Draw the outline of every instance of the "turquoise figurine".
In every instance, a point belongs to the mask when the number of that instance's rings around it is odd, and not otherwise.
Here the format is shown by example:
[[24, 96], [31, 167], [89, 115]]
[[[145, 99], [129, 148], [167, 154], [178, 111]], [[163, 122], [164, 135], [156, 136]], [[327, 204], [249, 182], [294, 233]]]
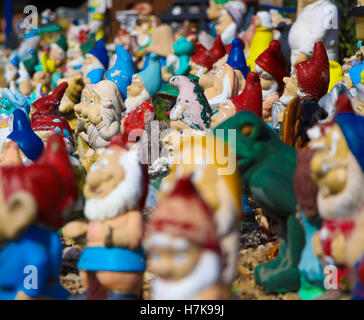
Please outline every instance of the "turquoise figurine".
[[117, 59], [114, 66], [109, 69], [105, 74], [107, 79], [114, 82], [118, 87], [124, 99], [128, 98], [127, 97], [127, 87], [131, 84], [133, 75], [136, 72], [132, 58], [129, 52], [124, 48], [120, 45], [117, 45], [115, 49], [116, 51]]
[[173, 46], [174, 52], [174, 53], [178, 58], [178, 68], [175, 73], [175, 75], [187, 75], [189, 71], [190, 67], [189, 66], [189, 60], [191, 56], [194, 52], [194, 44], [190, 41], [189, 41], [184, 37], [180, 37]]

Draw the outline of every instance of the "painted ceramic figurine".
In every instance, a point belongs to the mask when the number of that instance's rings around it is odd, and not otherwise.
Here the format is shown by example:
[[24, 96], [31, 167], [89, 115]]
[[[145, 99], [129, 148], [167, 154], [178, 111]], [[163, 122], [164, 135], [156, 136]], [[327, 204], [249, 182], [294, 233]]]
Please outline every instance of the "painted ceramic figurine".
[[190, 56], [192, 56], [194, 52], [194, 44], [190, 41], [188, 41], [185, 37], [181, 37], [173, 44], [174, 54], [167, 57], [167, 62], [166, 67], [162, 67], [162, 77], [163, 81], [168, 82], [170, 77], [174, 75], [187, 75], [190, 69], [189, 62]]
[[[2, 240], [0, 247], [0, 268], [1, 272], [0, 281], [0, 299], [10, 300], [15, 299], [29, 300], [34, 299], [65, 299], [69, 294], [59, 283], [59, 272], [62, 261], [62, 246], [56, 230], [62, 225], [62, 215], [72, 203], [77, 192], [76, 181], [61, 135], [55, 134], [49, 138], [48, 146], [40, 159], [34, 164], [28, 166], [0, 167], [2, 208], [0, 216], [0, 236]], [[33, 281], [37, 281], [37, 286], [34, 285]]]
[[303, 148], [308, 142], [307, 130], [320, 120], [325, 119], [328, 115], [326, 111], [317, 103], [327, 92], [329, 84], [329, 63], [326, 51], [321, 41], [315, 43], [314, 54], [311, 60], [301, 62], [294, 67], [294, 71], [291, 77], [293, 81], [297, 81], [297, 93], [298, 97], [290, 102], [286, 109], [282, 126], [282, 134], [281, 132], [282, 141], [292, 146]]
[[[226, 133], [229, 128], [237, 131], [236, 150], [238, 161], [237, 165], [241, 176], [241, 182], [245, 193], [252, 196], [258, 206], [262, 208], [264, 212], [279, 221], [279, 250], [278, 257], [274, 260], [257, 266], [254, 273], [256, 283], [263, 286], [264, 290], [269, 293], [278, 292], [297, 291], [300, 287], [300, 272], [298, 267], [305, 242], [305, 237], [303, 229], [296, 217], [296, 199], [293, 187], [293, 178], [296, 167], [296, 150], [281, 142], [277, 135], [260, 119], [250, 112], [243, 111], [219, 125], [214, 131], [217, 135], [218, 129], [224, 129]], [[224, 134], [224, 139], [229, 143], [227, 134]], [[271, 185], [275, 186], [273, 191]]]
[[260, 118], [262, 117], [262, 91], [259, 77], [258, 73], [254, 72], [250, 72], [247, 78], [244, 90], [241, 94], [222, 103], [219, 107], [217, 113], [212, 116], [211, 121], [211, 127], [215, 128], [221, 123], [233, 116], [237, 113], [243, 111], [249, 111], [255, 114]]
[[239, 32], [242, 25], [243, 17], [246, 12], [246, 7], [244, 3], [240, 1], [233, 1], [225, 3], [225, 9], [221, 11], [218, 20], [218, 22], [215, 27], [217, 33], [221, 35], [221, 40], [225, 45], [230, 44]]
[[287, 63], [282, 53], [280, 44], [278, 40], [273, 40], [270, 44], [268, 49], [263, 52], [255, 61], [255, 70], [259, 73], [263, 96], [263, 120], [268, 123], [272, 123], [272, 109], [273, 103], [278, 102], [281, 94], [283, 92], [284, 84], [283, 80], [288, 74]]
[[256, 31], [252, 39], [247, 60], [247, 63], [251, 70], [251, 71], [255, 71], [255, 62], [258, 57], [268, 48], [272, 40], [274, 40], [272, 29], [272, 23], [271, 18], [268, 12], [264, 11], [259, 11], [255, 17]]
[[199, 194], [189, 177], [179, 179], [174, 188], [158, 205], [152, 215], [148, 224], [145, 245], [148, 251], [150, 269], [155, 275], [151, 285], [153, 299], [158, 300], [174, 299], [179, 300], [212, 300], [231, 299], [231, 294], [228, 287], [222, 283], [221, 274], [223, 263], [212, 210]]
[[348, 239], [355, 227], [356, 220], [361, 213], [364, 202], [364, 194], [361, 187], [364, 178], [363, 171], [364, 166], [362, 154], [360, 150], [364, 135], [363, 128], [364, 118], [347, 112], [343, 112], [335, 116], [334, 122], [324, 138], [324, 146], [323, 150], [317, 152], [311, 162], [312, 176], [319, 186], [318, 201], [319, 213], [323, 220], [323, 224], [321, 230], [317, 232], [313, 240], [314, 249], [317, 256], [322, 258], [324, 265], [335, 265], [338, 269], [339, 284], [339, 289], [346, 290], [350, 288], [348, 274], [345, 273], [345, 256]]
[[213, 64], [215, 61], [214, 59], [208, 51], [202, 44], [198, 44], [197, 47], [195, 54], [191, 56], [190, 63], [190, 73], [199, 77], [200, 77], [205, 74], [210, 70], [212, 69]]
[[[162, 198], [171, 192], [181, 177], [187, 178], [191, 175], [193, 184], [197, 189], [200, 195], [212, 210], [217, 227], [217, 234], [224, 259], [225, 260], [222, 272], [222, 278], [225, 284], [231, 285], [236, 276], [239, 241], [239, 237], [238, 224], [240, 219], [241, 201], [241, 192], [238, 173], [235, 169], [235, 153], [220, 139], [209, 134], [203, 135], [189, 135], [185, 129], [183, 137], [179, 136], [174, 136], [174, 152], [168, 176], [162, 180], [160, 196]], [[184, 163], [182, 159], [191, 159], [189, 163]], [[224, 165], [229, 162], [229, 167]], [[191, 153], [195, 151], [193, 158]], [[221, 156], [226, 154], [226, 158]]]
[[82, 91], [80, 103], [74, 106], [77, 122], [76, 132], [79, 134], [78, 143], [78, 153], [87, 171], [90, 165], [87, 160], [88, 157], [97, 156], [95, 153], [100, 153], [109, 145], [112, 137], [120, 132], [120, 124], [121, 114], [125, 109], [124, 103], [119, 90], [116, 84], [109, 80], [104, 80], [94, 84], [87, 84]]
[[313, 54], [312, 50], [316, 41], [323, 41], [325, 47], [329, 58], [329, 60], [337, 61], [338, 57], [339, 31], [338, 10], [335, 4], [328, 0], [299, 0], [298, 6], [300, 9], [297, 19], [293, 24], [290, 30], [288, 41], [291, 49], [291, 62], [292, 66], [305, 60]]
[[205, 130], [210, 128], [212, 112], [211, 108], [207, 100], [201, 87], [194, 81], [184, 76], [173, 76], [169, 82], [173, 87], [178, 88], [179, 92], [176, 102], [170, 113], [171, 127], [177, 129], [190, 128], [200, 130]]
[[141, 245], [143, 234], [143, 220], [141, 212], [144, 206], [145, 193], [147, 182], [141, 166], [139, 162], [137, 150], [127, 150], [122, 136], [116, 135], [107, 149], [92, 166], [87, 176], [84, 188], [84, 193], [86, 200], [84, 212], [89, 222], [75, 221], [71, 222], [62, 229], [63, 235], [67, 238], [80, 239], [85, 238], [86, 246], [81, 256], [77, 266], [80, 271], [82, 282], [87, 290], [83, 296], [79, 297], [88, 300], [98, 299], [121, 300], [140, 299], [143, 283], [143, 276], [146, 266], [145, 257]]
[[83, 75], [85, 83], [95, 84], [102, 80], [103, 80], [104, 73], [108, 66], [109, 62], [109, 58], [105, 47], [105, 43], [103, 39], [99, 39], [96, 43], [95, 47], [86, 54], [84, 62], [81, 71]]
[[127, 90], [127, 98], [125, 101], [126, 111], [127, 113], [121, 124], [121, 133], [129, 136], [133, 130], [141, 130], [141, 133], [133, 132], [137, 135], [141, 135], [144, 129], [146, 123], [154, 119], [155, 107], [152, 101], [152, 97], [158, 92], [162, 84], [161, 73], [161, 69], [158, 57], [155, 53], [152, 53], [147, 67], [140, 72], [133, 75], [132, 81]]

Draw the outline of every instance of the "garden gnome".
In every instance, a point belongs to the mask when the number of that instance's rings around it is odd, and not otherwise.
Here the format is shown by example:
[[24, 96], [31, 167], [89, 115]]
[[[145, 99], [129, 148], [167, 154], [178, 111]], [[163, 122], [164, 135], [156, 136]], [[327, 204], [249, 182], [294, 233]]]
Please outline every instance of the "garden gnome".
[[218, 19], [218, 22], [215, 27], [217, 34], [221, 34], [221, 39], [224, 45], [229, 45], [239, 32], [243, 21], [243, 17], [246, 12], [246, 7], [244, 3], [240, 1], [231, 1], [231, 5], [228, 7], [229, 1], [225, 6], [225, 10], [222, 10]]
[[169, 55], [167, 59], [167, 66], [162, 68], [162, 77], [163, 81], [168, 82], [170, 77], [174, 75], [187, 75], [190, 69], [189, 62], [190, 57], [194, 52], [194, 44], [190, 41], [189, 41], [184, 37], [180, 37], [173, 46], [174, 51], [174, 55]]
[[237, 75], [233, 68], [227, 63], [225, 63], [216, 68], [216, 72], [213, 76], [213, 81], [211, 86], [204, 90], [204, 93], [212, 109], [216, 110], [221, 103], [231, 98], [236, 96], [239, 92], [239, 80]]
[[195, 54], [191, 56], [190, 61], [190, 74], [200, 77], [205, 74], [210, 70], [211, 70], [213, 65], [215, 61], [214, 59], [207, 50], [202, 44], [197, 44], [196, 46], [197, 48]]
[[[17, 166], [0, 168], [1, 189], [0, 237], [2, 241], [0, 249], [0, 299], [5, 300], [20, 299], [24, 300], [39, 299], [66, 299], [69, 293], [60, 285], [59, 274], [62, 262], [62, 245], [57, 230], [63, 223], [63, 214], [68, 212], [77, 194], [76, 180], [61, 136], [55, 134], [49, 138], [49, 143], [40, 159], [34, 164], [26, 166], [22, 165]], [[36, 285], [31, 281], [36, 281]]]
[[347, 243], [355, 227], [356, 221], [362, 212], [364, 201], [364, 193], [362, 187], [364, 180], [364, 164], [362, 151], [362, 146], [364, 139], [364, 118], [349, 112], [343, 112], [336, 115], [333, 123], [324, 138], [324, 148], [316, 153], [311, 162], [312, 175], [319, 187], [318, 200], [318, 206], [320, 215], [323, 220], [322, 229], [314, 235], [313, 242], [314, 250], [316, 255], [321, 258], [325, 266], [330, 265], [336, 266], [338, 270], [338, 285], [340, 290], [346, 290], [350, 288], [348, 275], [345, 270]]
[[145, 128], [146, 123], [154, 119], [155, 111], [155, 107], [152, 101], [152, 97], [158, 92], [162, 84], [160, 63], [158, 57], [155, 53], [152, 53], [147, 68], [138, 73], [133, 75], [132, 82], [127, 89], [127, 99], [125, 100], [125, 104], [127, 113], [125, 118], [122, 120], [121, 129], [121, 133], [129, 136], [133, 130], [137, 130], [140, 132], [134, 131], [134, 135], [141, 136]]
[[127, 87], [131, 84], [132, 80], [132, 76], [134, 75], [135, 71], [133, 60], [129, 52], [120, 45], [117, 45], [115, 49], [117, 55], [117, 59], [114, 66], [107, 71], [105, 75], [107, 79], [114, 82], [118, 87], [123, 98], [126, 99], [127, 95]]
[[172, 109], [170, 113], [171, 127], [177, 129], [186, 128], [190, 128], [198, 130], [206, 130], [210, 128], [211, 121], [211, 117], [213, 113], [201, 87], [194, 81], [184, 76], [173, 76], [169, 82], [171, 85], [179, 90], [179, 94], [177, 98], [175, 106]]
[[281, 136], [283, 141], [288, 144], [300, 148], [304, 147], [308, 141], [307, 130], [319, 121], [325, 119], [328, 115], [326, 111], [317, 103], [327, 92], [329, 84], [329, 63], [326, 51], [321, 41], [315, 43], [314, 54], [311, 60], [305, 61], [295, 65], [292, 77], [293, 82], [297, 80], [298, 89], [297, 93], [298, 97], [290, 102], [286, 109], [282, 126], [282, 131]]
[[262, 91], [259, 76], [256, 72], [250, 72], [247, 78], [245, 87], [242, 93], [235, 97], [228, 100], [220, 105], [217, 113], [212, 116], [211, 121], [211, 127], [215, 128], [221, 123], [229, 118], [233, 116], [237, 113], [243, 111], [249, 111], [261, 118], [262, 116]]
[[247, 60], [247, 64], [250, 68], [251, 71], [255, 71], [255, 62], [258, 57], [268, 48], [271, 42], [274, 38], [272, 30], [272, 23], [271, 18], [268, 12], [264, 11], [259, 11], [255, 17], [256, 31], [252, 39]]
[[279, 101], [280, 96], [284, 88], [284, 84], [283, 79], [288, 75], [287, 62], [282, 54], [280, 44], [278, 40], [273, 40], [270, 44], [267, 50], [266, 50], [255, 60], [255, 69], [258, 73], [260, 78], [263, 96], [263, 120], [268, 123], [272, 123], [272, 109], [273, 103]]
[[[293, 178], [296, 168], [296, 150], [281, 141], [274, 131], [253, 113], [246, 111], [242, 111], [220, 124], [214, 131], [215, 135], [219, 134], [219, 128], [224, 130], [224, 140], [228, 143], [233, 145], [237, 155], [239, 172], [241, 176], [241, 182], [245, 195], [251, 195], [258, 206], [262, 208], [264, 213], [279, 221], [279, 252], [276, 259], [260, 265], [255, 268], [254, 277], [257, 284], [262, 285], [264, 290], [269, 293], [278, 292], [297, 291], [300, 287], [300, 272], [298, 268], [302, 251], [305, 243], [305, 237], [303, 228], [296, 217], [296, 199], [293, 186]], [[236, 138], [229, 142], [229, 135], [227, 134], [229, 129], [236, 130]], [[270, 188], [275, 184], [275, 189]]]
[[291, 49], [291, 62], [292, 66], [307, 59], [314, 54], [312, 50], [316, 41], [322, 41], [327, 51], [329, 60], [337, 61], [338, 57], [339, 32], [338, 21], [338, 10], [335, 4], [328, 0], [299, 0], [298, 6], [302, 9], [290, 30], [288, 41]]
[[78, 147], [77, 152], [80, 156], [81, 161], [87, 171], [92, 163], [98, 155], [103, 152], [106, 147], [109, 146], [111, 138], [120, 132], [120, 125], [121, 115], [125, 108], [124, 103], [119, 90], [115, 83], [109, 80], [104, 80], [94, 84], [87, 84], [82, 91], [80, 103], [74, 106], [77, 122], [76, 131], [78, 134]]
[[96, 35], [96, 40], [103, 39], [104, 37], [104, 28], [105, 14], [108, 7], [108, 3], [107, 0], [88, 0], [88, 20], [89, 24], [90, 32]]
[[67, 120], [60, 115], [58, 110], [59, 104], [68, 85], [65, 81], [57, 87], [51, 95], [43, 97], [37, 100], [32, 104], [31, 127], [32, 129], [42, 140], [46, 144], [48, 139], [54, 132], [58, 132], [64, 137], [67, 149], [71, 155], [75, 145], [72, 130]]
[[[217, 232], [224, 262], [222, 272], [222, 281], [230, 287], [236, 277], [238, 260], [239, 244], [239, 223], [241, 214], [241, 191], [238, 171], [236, 169], [236, 154], [223, 140], [210, 134], [189, 136], [187, 131], [193, 130], [185, 130], [182, 135], [175, 136], [176, 140], [172, 142], [172, 147], [174, 152], [169, 171], [168, 176], [164, 178], [160, 187], [160, 199], [166, 196], [173, 190], [180, 179], [191, 177], [192, 182], [200, 195], [212, 210], [217, 227]], [[191, 159], [191, 161], [183, 161], [183, 159]]]
[[239, 82], [239, 94], [244, 88], [246, 79], [250, 70], [246, 63], [245, 57], [243, 49], [241, 40], [239, 38], [235, 38], [232, 43], [232, 47], [227, 60], [227, 64], [229, 64], [234, 70], [234, 71], [237, 75]]
[[85, 83], [95, 84], [102, 80], [104, 75], [105, 70], [108, 68], [109, 60], [108, 54], [106, 49], [104, 40], [100, 38], [96, 43], [95, 47], [86, 54], [84, 62], [81, 71], [83, 75]]
[[81, 278], [86, 291], [82, 297], [88, 300], [100, 299], [119, 300], [141, 299], [141, 293], [143, 285], [143, 276], [146, 266], [144, 254], [141, 245], [143, 234], [143, 222], [142, 211], [144, 207], [145, 193], [147, 182], [139, 161], [137, 149], [128, 151], [121, 135], [117, 135], [111, 141], [110, 145], [92, 166], [86, 178], [84, 189], [84, 194], [86, 201], [84, 212], [88, 222], [76, 221], [71, 222], [61, 229], [65, 238], [78, 239], [86, 238], [86, 247], [83, 251], [77, 266], [80, 271]]
[[155, 275], [151, 285], [153, 299], [160, 300], [174, 299], [179, 300], [218, 300], [231, 298], [231, 294], [227, 286], [223, 284], [221, 280], [222, 260], [221, 253], [212, 211], [207, 204], [201, 197], [188, 176], [179, 180], [173, 190], [159, 204], [153, 213], [147, 227], [145, 246], [148, 251], [150, 271]]

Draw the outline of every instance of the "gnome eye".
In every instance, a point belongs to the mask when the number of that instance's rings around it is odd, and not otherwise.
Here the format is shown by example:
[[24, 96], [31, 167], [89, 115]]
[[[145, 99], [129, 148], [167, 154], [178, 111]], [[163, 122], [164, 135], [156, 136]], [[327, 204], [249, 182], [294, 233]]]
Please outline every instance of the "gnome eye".
[[97, 170], [97, 166], [98, 165], [94, 164], [90, 167], [90, 171], [94, 172], [95, 171]]
[[85, 96], [83, 99], [83, 103], [86, 104], [87, 104], [87, 98]]
[[244, 126], [243, 126], [241, 130], [242, 135], [248, 138], [250, 138], [252, 136], [254, 129], [252, 125], [248, 124]]
[[150, 257], [150, 259], [152, 262], [156, 262], [160, 260], [161, 257], [159, 253], [152, 253]]
[[90, 105], [93, 105], [94, 101], [94, 99], [92, 97], [90, 100]]

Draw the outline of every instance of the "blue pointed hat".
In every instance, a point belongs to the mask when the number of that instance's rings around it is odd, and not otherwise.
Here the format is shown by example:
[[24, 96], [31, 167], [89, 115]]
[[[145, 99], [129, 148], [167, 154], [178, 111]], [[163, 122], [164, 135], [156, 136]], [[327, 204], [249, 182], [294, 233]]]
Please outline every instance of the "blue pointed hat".
[[118, 87], [120, 92], [125, 100], [127, 96], [127, 87], [132, 83], [132, 77], [135, 72], [134, 64], [131, 56], [127, 50], [120, 45], [117, 45], [116, 48], [117, 59], [114, 66], [106, 72], [106, 78], [111, 81], [115, 83]]
[[25, 114], [22, 110], [16, 109], [13, 114], [14, 118], [13, 119], [13, 130], [8, 136], [8, 138], [17, 143], [22, 151], [30, 160], [34, 161], [38, 159], [42, 153], [44, 146], [42, 141], [40, 137], [35, 134], [31, 128], [29, 121]]
[[232, 47], [230, 53], [228, 57], [227, 64], [228, 64], [234, 69], [236, 69], [241, 71], [245, 79], [246, 79], [249, 72], [250, 72], [250, 68], [247, 66], [245, 57], [241, 41], [239, 38], [235, 38], [232, 42]]
[[104, 67], [104, 69], [107, 69], [108, 67], [109, 61], [109, 57], [105, 46], [105, 42], [104, 39], [99, 39], [96, 43], [95, 47], [88, 52], [88, 53], [93, 55], [101, 62]]
[[364, 116], [357, 115], [350, 113], [340, 113], [335, 116], [335, 121], [339, 126], [341, 130], [344, 135], [349, 148], [351, 152], [355, 157], [363, 172], [364, 172]]
[[146, 68], [137, 74], [142, 80], [143, 83], [146, 89], [152, 96], [158, 92], [160, 88], [162, 83], [161, 72], [161, 68], [159, 60], [158, 55], [154, 53], [153, 52], [150, 56], [149, 62], [147, 68]]

